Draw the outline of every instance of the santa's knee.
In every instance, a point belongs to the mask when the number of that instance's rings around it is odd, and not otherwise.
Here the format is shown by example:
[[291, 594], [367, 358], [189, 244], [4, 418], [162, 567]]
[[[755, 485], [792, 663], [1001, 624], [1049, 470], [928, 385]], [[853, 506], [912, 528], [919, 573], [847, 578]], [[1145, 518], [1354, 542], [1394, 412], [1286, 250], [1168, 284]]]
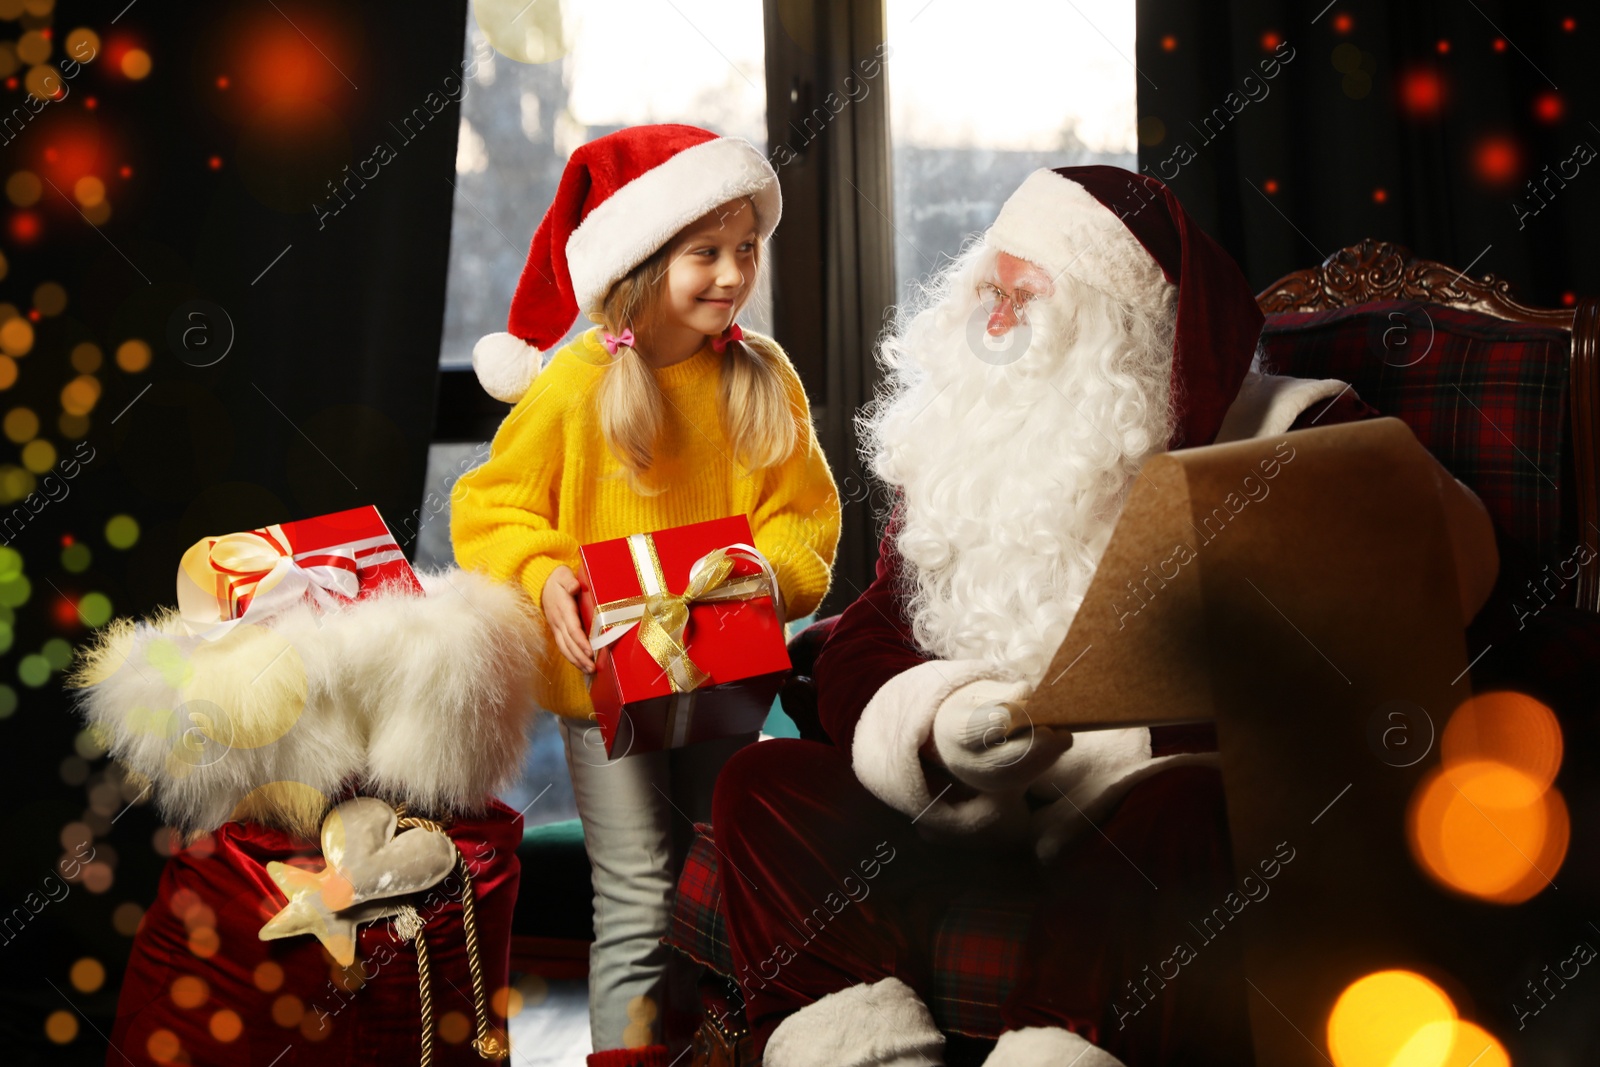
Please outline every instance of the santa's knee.
[[798, 739], [778, 738], [748, 746], [731, 757], [720, 771], [713, 795], [712, 811], [714, 834], [720, 847], [738, 846], [743, 842], [771, 841], [778, 830], [785, 837], [805, 822], [806, 813], [817, 811], [817, 798], [837, 795], [832, 788], [841, 773], [854, 781], [848, 762], [832, 747]]

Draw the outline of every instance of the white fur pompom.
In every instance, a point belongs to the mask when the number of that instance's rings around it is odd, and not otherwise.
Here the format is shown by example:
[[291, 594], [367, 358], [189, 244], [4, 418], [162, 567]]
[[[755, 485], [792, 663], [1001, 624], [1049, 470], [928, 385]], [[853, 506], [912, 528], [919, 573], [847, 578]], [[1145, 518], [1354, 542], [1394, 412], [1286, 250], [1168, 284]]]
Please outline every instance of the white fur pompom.
[[474, 346], [472, 356], [474, 370], [484, 390], [501, 401], [514, 404], [520, 400], [540, 370], [541, 356], [540, 350], [510, 333], [500, 332], [484, 336]]

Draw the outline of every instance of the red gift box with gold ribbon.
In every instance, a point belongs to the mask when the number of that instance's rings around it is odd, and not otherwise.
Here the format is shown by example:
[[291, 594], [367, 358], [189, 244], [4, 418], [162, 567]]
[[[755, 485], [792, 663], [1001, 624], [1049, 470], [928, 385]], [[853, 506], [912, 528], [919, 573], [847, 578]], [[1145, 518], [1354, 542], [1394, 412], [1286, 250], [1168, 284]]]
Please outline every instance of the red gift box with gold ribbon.
[[305, 600], [325, 608], [362, 599], [381, 587], [398, 584], [417, 595], [424, 595], [423, 588], [375, 506], [369, 505], [308, 519], [272, 525], [241, 532], [203, 538], [185, 553], [178, 572], [178, 601], [180, 613], [193, 632], [217, 638], [241, 622], [264, 621], [277, 611]]
[[769, 562], [753, 546], [748, 520], [742, 515], [584, 545], [580, 549], [580, 614], [597, 654], [589, 691], [608, 756], [663, 749], [759, 730], [791, 665], [787, 654], [776, 575]]

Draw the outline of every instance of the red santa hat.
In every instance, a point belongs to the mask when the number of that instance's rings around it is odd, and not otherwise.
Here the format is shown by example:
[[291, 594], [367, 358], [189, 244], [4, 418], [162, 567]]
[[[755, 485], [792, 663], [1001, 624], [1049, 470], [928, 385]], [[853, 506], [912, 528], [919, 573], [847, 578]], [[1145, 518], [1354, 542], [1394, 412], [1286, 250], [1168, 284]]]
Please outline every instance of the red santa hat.
[[593, 309], [614, 283], [657, 251], [680, 230], [724, 202], [747, 195], [753, 198], [758, 232], [764, 241], [773, 233], [782, 212], [777, 173], [750, 142], [687, 125], [664, 124], [626, 128], [579, 146], [569, 158], [554, 200], [537, 229], [511, 305], [507, 332], [486, 335], [473, 348], [473, 367], [487, 393], [512, 404], [522, 397], [541, 366], [541, 355], [565, 336], [580, 312]]
[[1169, 188], [1156, 179], [1107, 165], [1037, 170], [1007, 199], [986, 238], [992, 246], [1041, 266], [1055, 275], [1067, 274], [1134, 307], [1165, 308], [1176, 288], [1176, 332], [1171, 379], [1177, 420], [1168, 448], [1205, 445], [1213, 440], [1252, 362], [1264, 316], [1236, 262], [1189, 217]]

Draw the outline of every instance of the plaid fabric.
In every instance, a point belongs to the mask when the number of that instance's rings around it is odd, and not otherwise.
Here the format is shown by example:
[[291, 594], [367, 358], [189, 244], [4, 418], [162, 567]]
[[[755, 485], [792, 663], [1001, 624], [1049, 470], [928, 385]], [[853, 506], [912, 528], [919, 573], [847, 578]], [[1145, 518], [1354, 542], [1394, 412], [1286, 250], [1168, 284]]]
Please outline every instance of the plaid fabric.
[[730, 979], [734, 971], [727, 934], [718, 869], [718, 857], [709, 824], [696, 822], [696, 835], [687, 853], [680, 876], [668, 934], [662, 941], [701, 964]]
[[1484, 314], [1409, 301], [1385, 301], [1329, 311], [1269, 315], [1262, 332], [1265, 365], [1278, 374], [1348, 381], [1358, 396], [1382, 412], [1405, 421], [1442, 464], [1480, 496], [1498, 528], [1503, 556], [1509, 550], [1536, 568], [1557, 558], [1562, 546], [1562, 452], [1567, 426], [1566, 390], [1572, 338], [1562, 329], [1507, 322]]
[[[1016, 979], [1033, 903], [1023, 896], [984, 893], [957, 898], [948, 909], [937, 934], [929, 1007], [942, 1030], [982, 1038], [996, 1038], [1001, 1031], [1000, 1006]], [[734, 971], [726, 930], [719, 876], [719, 857], [708, 825], [696, 823], [697, 835], [687, 854], [681, 876], [666, 944], [729, 979]]]

